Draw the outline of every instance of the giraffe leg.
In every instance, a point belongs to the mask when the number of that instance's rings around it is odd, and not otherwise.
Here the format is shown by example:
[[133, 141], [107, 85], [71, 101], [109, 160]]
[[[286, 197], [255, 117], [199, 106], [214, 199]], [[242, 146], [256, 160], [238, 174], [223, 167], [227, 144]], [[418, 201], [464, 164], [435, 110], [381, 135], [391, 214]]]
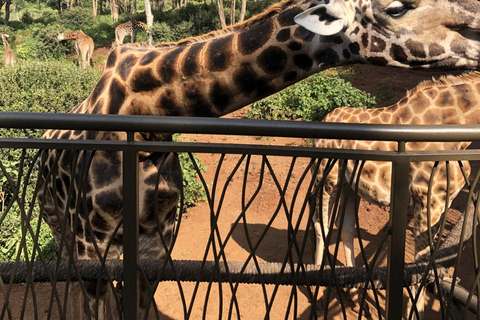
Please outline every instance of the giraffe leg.
[[[345, 263], [347, 267], [355, 267], [354, 239], [355, 237], [355, 206], [356, 194], [348, 185], [344, 184], [342, 188], [342, 203], [340, 204], [340, 208], [345, 207], [345, 213], [340, 212], [336, 220], [336, 224], [337, 228], [341, 228], [341, 239], [344, 247]], [[352, 310], [358, 313], [360, 312], [360, 294], [359, 289], [353, 288], [349, 290], [351, 299], [353, 303]], [[343, 216], [343, 222], [341, 221]]]

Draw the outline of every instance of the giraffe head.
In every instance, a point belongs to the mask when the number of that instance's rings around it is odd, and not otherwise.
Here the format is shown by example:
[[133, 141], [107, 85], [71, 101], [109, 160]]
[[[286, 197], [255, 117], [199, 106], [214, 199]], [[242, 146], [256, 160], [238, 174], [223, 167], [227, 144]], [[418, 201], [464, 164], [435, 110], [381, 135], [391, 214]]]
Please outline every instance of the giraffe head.
[[5, 32], [0, 32], [0, 38], [1, 36], [2, 40], [7, 40], [5, 39], [9, 37], [9, 35], [4, 33]]
[[64, 33], [62, 32], [60, 33], [58, 33], [57, 38], [59, 40], [64, 40]]
[[324, 38], [336, 37], [340, 41], [348, 43], [350, 50], [334, 50], [329, 53], [326, 65], [348, 63], [353, 61], [409, 68], [453, 68], [478, 69], [480, 57], [480, 2], [475, 0], [322, 0], [317, 2], [308, 9], [295, 17], [295, 21], [300, 25]]

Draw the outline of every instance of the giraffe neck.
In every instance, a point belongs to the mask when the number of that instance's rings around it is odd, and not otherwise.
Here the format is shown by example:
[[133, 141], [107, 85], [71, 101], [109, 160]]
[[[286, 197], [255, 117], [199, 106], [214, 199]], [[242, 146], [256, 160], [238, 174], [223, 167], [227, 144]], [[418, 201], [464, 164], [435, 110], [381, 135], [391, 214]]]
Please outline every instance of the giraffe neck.
[[4, 44], [5, 51], [7, 51], [11, 50], [11, 49], [5, 37], [3, 36], [2, 35], [3, 46]]
[[[358, 53], [357, 47], [349, 48], [350, 41], [339, 36], [333, 37], [322, 37], [308, 31], [294, 22], [293, 17], [308, 7], [308, 3], [296, 4], [292, 1], [284, 2], [273, 10], [269, 10], [253, 19], [224, 31], [209, 34], [156, 48], [151, 50], [126, 47], [117, 48], [109, 55], [104, 72], [97, 86], [88, 101], [88, 112], [97, 113], [220, 117], [276, 92], [319, 71], [322, 67], [339, 65], [349, 62], [345, 57], [337, 52], [348, 51], [350, 60]], [[103, 99], [99, 92], [109, 87], [108, 96]]]
[[77, 40], [79, 31], [75, 31], [70, 33], [64, 34], [63, 39], [66, 40]]

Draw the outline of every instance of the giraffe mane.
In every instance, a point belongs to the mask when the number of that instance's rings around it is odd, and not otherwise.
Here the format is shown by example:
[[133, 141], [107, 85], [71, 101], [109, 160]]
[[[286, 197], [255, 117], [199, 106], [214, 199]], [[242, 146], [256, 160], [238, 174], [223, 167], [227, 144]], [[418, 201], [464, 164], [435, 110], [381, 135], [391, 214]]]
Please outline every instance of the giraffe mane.
[[202, 35], [182, 39], [176, 42], [165, 42], [154, 45], [155, 48], [159, 48], [175, 46], [184, 45], [205, 41], [210, 39], [229, 34], [236, 31], [251, 27], [251, 26], [263, 21], [267, 18], [277, 13], [286, 7], [301, 1], [297, 0], [283, 0], [271, 6], [262, 12], [254, 16], [249, 19], [244, 21], [228, 27], [225, 29], [212, 31]]
[[410, 96], [423, 90], [430, 88], [438, 87], [459, 85], [463, 84], [477, 80], [480, 76], [480, 72], [476, 71], [472, 72], [466, 72], [459, 76], [452, 75], [448, 75], [442, 76], [438, 79], [432, 78], [432, 80], [425, 80], [415, 87], [407, 91], [407, 96]]

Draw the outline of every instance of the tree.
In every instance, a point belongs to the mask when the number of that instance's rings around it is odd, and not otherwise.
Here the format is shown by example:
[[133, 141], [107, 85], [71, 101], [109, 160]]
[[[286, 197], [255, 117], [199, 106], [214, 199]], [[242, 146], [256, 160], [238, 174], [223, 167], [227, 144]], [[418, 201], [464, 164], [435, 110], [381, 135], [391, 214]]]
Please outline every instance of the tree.
[[111, 0], [111, 16], [114, 22], [118, 22], [119, 9], [118, 0]]
[[154, 19], [152, 12], [151, 0], [144, 0], [145, 11], [147, 23], [147, 42], [150, 46], [152, 44], [153, 40], [150, 31], [153, 25]]
[[225, 29], [227, 27], [225, 17], [223, 2], [223, 0], [217, 0], [218, 6], [219, 16], [221, 24], [222, 29]]

